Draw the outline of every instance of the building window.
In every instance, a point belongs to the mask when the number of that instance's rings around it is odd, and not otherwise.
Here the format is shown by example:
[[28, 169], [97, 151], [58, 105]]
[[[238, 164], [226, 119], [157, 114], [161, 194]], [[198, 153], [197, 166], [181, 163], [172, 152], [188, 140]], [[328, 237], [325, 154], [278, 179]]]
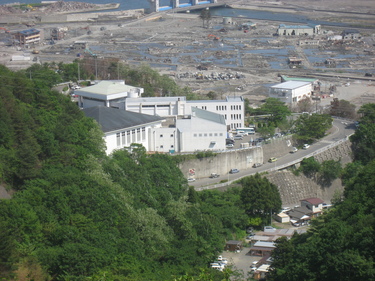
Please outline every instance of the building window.
[[195, 137], [197, 137], [197, 134], [192, 135]]
[[225, 120], [227, 120], [227, 114], [224, 115]]
[[135, 135], [135, 129], [133, 129], [132, 132], [132, 142], [135, 143], [136, 142]]
[[141, 140], [140, 128], [137, 128], [137, 141]]
[[206, 134], [205, 132], [204, 137], [207, 137], [207, 133]]
[[160, 145], [160, 148], [164, 148], [163, 145]]
[[202, 137], [202, 134], [200, 132], [199, 137]]
[[127, 131], [127, 144], [130, 144], [131, 142], [131, 136], [130, 138], [131, 134], [130, 136], [130, 131]]
[[212, 133], [209, 133], [209, 136], [212, 137]]
[[218, 111], [219, 109], [218, 108], [220, 107], [216, 106], [216, 110]]
[[125, 131], [124, 131], [122, 132], [121, 133], [121, 140], [122, 138], [121, 142], [122, 140], [122, 145], [125, 145]]
[[120, 146], [121, 145], [120, 134], [121, 133], [118, 133], [116, 134], [117, 146]]
[[170, 148], [174, 148], [174, 145], [171, 145]]
[[223, 135], [223, 133], [220, 133], [219, 136], [222, 137]]
[[172, 134], [169, 136], [173, 138], [174, 136], [174, 134]]
[[239, 105], [239, 109], [241, 110], [241, 105]]
[[145, 127], [142, 127], [142, 141], [145, 141], [146, 139], [146, 132]]
[[160, 134], [160, 138], [163, 138], [163, 134]]
[[217, 137], [219, 135], [216, 133], [214, 133], [214, 136]]

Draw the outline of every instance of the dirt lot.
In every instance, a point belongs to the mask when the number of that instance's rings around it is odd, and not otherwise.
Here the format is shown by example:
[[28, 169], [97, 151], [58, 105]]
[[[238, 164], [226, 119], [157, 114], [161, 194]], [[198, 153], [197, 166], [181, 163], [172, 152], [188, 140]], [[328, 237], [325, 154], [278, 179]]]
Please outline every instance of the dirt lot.
[[[78, 51], [70, 48], [74, 41], [82, 40], [88, 42], [90, 51], [98, 57], [98, 62], [107, 58], [117, 58], [131, 64], [147, 63], [175, 79], [178, 84], [189, 87], [198, 93], [205, 94], [213, 90], [219, 99], [227, 95], [241, 95], [248, 98], [255, 104], [263, 100], [267, 94], [267, 86], [280, 82], [279, 74], [292, 76], [311, 75], [322, 72], [333, 72], [331, 77], [319, 78], [326, 83], [337, 87], [336, 97], [353, 101], [358, 105], [364, 102], [373, 101], [375, 95], [374, 82], [351, 79], [350, 85], [338, 76], [350, 72], [354, 76], [363, 77], [363, 70], [374, 69], [375, 30], [361, 29], [363, 40], [354, 41], [338, 44], [326, 41], [329, 34], [340, 34], [342, 28], [322, 27], [322, 34], [309, 39], [320, 40], [319, 47], [298, 47], [299, 37], [289, 38], [272, 36], [281, 22], [256, 20], [256, 28], [246, 33], [233, 24], [224, 25], [221, 17], [211, 19], [210, 28], [203, 28], [201, 19], [194, 14], [159, 13], [138, 20], [130, 21], [116, 19], [92, 23], [69, 23], [39, 24], [35, 27], [42, 30], [45, 40], [42, 45], [36, 47], [40, 54], [32, 54], [30, 49], [0, 46], [0, 62], [13, 69], [21, 69], [29, 66], [33, 62], [27, 61], [11, 61], [11, 55], [25, 55], [41, 63], [55, 61], [70, 62], [77, 58]], [[307, 14], [320, 19], [351, 22], [355, 21], [364, 25], [369, 24], [369, 15], [375, 12], [374, 1], [355, 1], [355, 7], [351, 7], [351, 1], [339, 0], [333, 2], [288, 0], [282, 2], [252, 2], [250, 7], [247, 1], [233, 1], [233, 3], [250, 10], [257, 4], [259, 9], [277, 10], [288, 8], [293, 13]], [[56, 27], [63, 27], [67, 29], [62, 40], [55, 41], [55, 45], [49, 45], [50, 30]], [[290, 69], [287, 63], [290, 56], [302, 57], [303, 61], [302, 67], [298, 69]], [[338, 64], [335, 69], [327, 69], [324, 64], [325, 58], [338, 58]], [[356, 14], [344, 15], [345, 11], [365, 12], [365, 14]], [[237, 24], [249, 21], [248, 19], [235, 18]], [[330, 98], [321, 101], [322, 107], [330, 102]], [[11, 26], [13, 30], [26, 28], [19, 25]], [[338, 5], [340, 13], [332, 12]], [[358, 74], [353, 74], [353, 70], [359, 70]], [[90, 56], [89, 52], [84, 52], [85, 56]], [[320, 12], [325, 9], [332, 11]]]

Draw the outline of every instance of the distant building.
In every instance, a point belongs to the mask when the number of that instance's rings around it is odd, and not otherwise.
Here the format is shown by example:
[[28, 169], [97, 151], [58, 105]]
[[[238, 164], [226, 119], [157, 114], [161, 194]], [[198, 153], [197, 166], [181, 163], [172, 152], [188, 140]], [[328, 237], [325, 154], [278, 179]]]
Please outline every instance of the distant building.
[[320, 34], [321, 30], [321, 26], [319, 25], [290, 25], [280, 24], [277, 33], [280, 36], [291, 36], [298, 35], [296, 36], [303, 35], [308, 35], [310, 36], [316, 34]]
[[32, 29], [29, 29], [12, 33], [12, 36], [14, 40], [18, 41], [20, 45], [37, 44], [40, 42], [41, 38], [41, 32], [38, 30], [34, 28], [30, 28]]
[[291, 105], [296, 103], [305, 98], [310, 98], [313, 90], [311, 82], [297, 81], [288, 81], [269, 87], [269, 97], [276, 98], [286, 103]]
[[352, 40], [361, 39], [361, 36], [359, 31], [355, 29], [345, 29], [345, 31], [344, 29], [342, 33], [341, 36], [342, 34], [342, 39], [345, 40]]
[[300, 200], [301, 202], [301, 207], [306, 206], [307, 209], [311, 210], [313, 214], [320, 213], [321, 213], [323, 209], [323, 205], [324, 201], [322, 199], [318, 198], [309, 198]]
[[230, 240], [226, 242], [225, 249], [227, 251], [233, 251], [231, 252], [241, 251], [243, 247], [242, 242], [240, 241], [234, 240]]

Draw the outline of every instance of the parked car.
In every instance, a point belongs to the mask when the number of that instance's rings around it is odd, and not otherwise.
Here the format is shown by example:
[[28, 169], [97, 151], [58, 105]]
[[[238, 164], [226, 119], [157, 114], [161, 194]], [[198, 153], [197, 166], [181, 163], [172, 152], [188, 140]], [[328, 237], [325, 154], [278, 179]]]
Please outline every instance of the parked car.
[[255, 234], [253, 234], [253, 233], [248, 235], [247, 234], [246, 239], [250, 240], [253, 239], [253, 238]]
[[253, 168], [257, 168], [263, 165], [261, 164], [263, 163], [254, 163]]
[[243, 140], [243, 139], [242, 135], [237, 135], [233, 137], [235, 141], [236, 140]]
[[294, 153], [298, 151], [298, 148], [294, 147], [293, 146], [290, 152], [290, 153]]
[[308, 144], [304, 144], [303, 147], [303, 149], [307, 149], [311, 146]]
[[217, 177], [221, 176], [216, 173], [211, 173], [210, 177], [208, 178], [219, 178]]
[[194, 182], [195, 180], [195, 178], [188, 177], [190, 178], [186, 179], [189, 181], [187, 182]]
[[238, 169], [234, 168], [235, 169], [231, 169], [229, 172], [230, 174], [239, 173], [240, 171]]
[[234, 148], [234, 144], [228, 144], [227, 143], [226, 148]]
[[226, 140], [226, 144], [233, 144], [236, 142], [232, 139], [228, 139], [228, 137]]
[[276, 157], [272, 157], [267, 161], [271, 163], [278, 161], [277, 160], [277, 158]]

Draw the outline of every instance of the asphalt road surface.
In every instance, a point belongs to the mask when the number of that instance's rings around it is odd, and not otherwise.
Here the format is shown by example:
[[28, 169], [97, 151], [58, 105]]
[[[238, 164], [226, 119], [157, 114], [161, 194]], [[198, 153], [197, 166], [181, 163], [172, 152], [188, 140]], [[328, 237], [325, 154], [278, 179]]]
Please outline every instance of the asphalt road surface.
[[[299, 150], [295, 153], [289, 153], [283, 156], [278, 158], [276, 162], [271, 163], [267, 162], [260, 167], [256, 168], [244, 169], [240, 170], [240, 172], [235, 174], [229, 174], [229, 173], [222, 175], [218, 178], [204, 178], [198, 179], [194, 182], [191, 182], [188, 184], [196, 188], [209, 186], [211, 188], [215, 188], [215, 185], [219, 183], [222, 180], [228, 180], [228, 185], [233, 181], [241, 178], [247, 176], [257, 173], [268, 171], [272, 169], [278, 169], [278, 167], [282, 168], [282, 166], [288, 163], [301, 159], [301, 160], [307, 156], [328, 146], [353, 134], [355, 130], [354, 122], [341, 119], [335, 118], [333, 122], [333, 127], [334, 131], [319, 141], [313, 144], [306, 150], [302, 149]], [[247, 138], [256, 138], [256, 136], [248, 136], [244, 141], [248, 141]], [[236, 141], [239, 143], [240, 141]]]

